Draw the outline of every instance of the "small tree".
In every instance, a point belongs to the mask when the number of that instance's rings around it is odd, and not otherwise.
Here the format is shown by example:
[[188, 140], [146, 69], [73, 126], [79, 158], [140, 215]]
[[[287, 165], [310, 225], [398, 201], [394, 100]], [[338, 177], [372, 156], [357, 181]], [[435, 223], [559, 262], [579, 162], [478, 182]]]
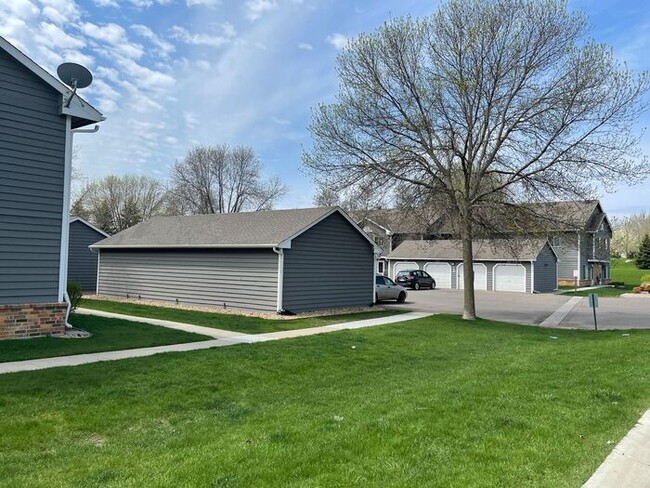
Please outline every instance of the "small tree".
[[643, 238], [637, 255], [636, 262], [637, 267], [641, 269], [650, 269], [650, 235], [646, 234]]

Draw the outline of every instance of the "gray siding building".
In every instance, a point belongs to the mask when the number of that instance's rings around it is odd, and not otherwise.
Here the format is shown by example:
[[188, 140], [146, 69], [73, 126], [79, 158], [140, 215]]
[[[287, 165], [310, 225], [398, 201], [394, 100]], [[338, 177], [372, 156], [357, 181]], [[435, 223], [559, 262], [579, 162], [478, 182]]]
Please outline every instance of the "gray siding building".
[[[71, 165], [72, 129], [103, 120], [102, 116], [91, 105], [75, 96], [66, 104], [71, 93], [69, 89], [6, 40], [0, 36], [0, 338], [23, 337], [62, 333], [65, 316], [64, 292], [66, 283], [69, 193]], [[57, 319], [47, 320], [39, 318], [43, 310], [49, 310]]]
[[569, 285], [574, 284], [577, 272], [578, 284], [582, 286], [608, 282], [611, 276], [610, 259], [611, 249], [610, 245], [613, 232], [607, 216], [599, 202], [595, 200], [577, 202], [554, 202], [546, 204], [547, 212], [565, 216], [563, 220], [551, 234], [550, 242], [559, 258], [558, 279], [560, 284]]
[[109, 236], [108, 234], [84, 220], [77, 217], [70, 220], [69, 248], [68, 255], [68, 282], [75, 282], [79, 284], [83, 292], [88, 293], [95, 293], [97, 281], [98, 254], [90, 250], [89, 246]]
[[[553, 291], [557, 289], [557, 271], [558, 257], [546, 239], [530, 239], [521, 241], [495, 240], [478, 240], [474, 242], [474, 286], [476, 290], [508, 291], [529, 293]], [[419, 241], [405, 241], [385, 258], [387, 274], [393, 279], [399, 271], [417, 269], [425, 271], [435, 279], [437, 288], [463, 289], [462, 242], [457, 240], [421, 240]]]
[[[248, 310], [301, 312], [329, 308], [368, 305], [374, 301], [374, 275], [375, 257], [379, 250], [368, 236], [339, 207], [173, 217], [156, 217], [90, 246], [99, 253], [98, 293], [104, 295], [160, 300]], [[345, 263], [345, 268], [331, 266], [332, 262]]]

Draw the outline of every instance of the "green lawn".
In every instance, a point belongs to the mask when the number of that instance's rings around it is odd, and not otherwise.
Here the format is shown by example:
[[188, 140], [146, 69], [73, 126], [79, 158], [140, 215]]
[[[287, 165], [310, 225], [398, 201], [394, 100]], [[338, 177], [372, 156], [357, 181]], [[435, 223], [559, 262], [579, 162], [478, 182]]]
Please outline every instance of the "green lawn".
[[611, 280], [624, 282], [627, 285], [638, 286], [641, 282], [641, 277], [645, 275], [650, 275], [650, 270], [644, 270], [637, 268], [634, 262], [626, 263], [624, 259], [612, 258], [611, 263]]
[[629, 333], [553, 330], [484, 321], [469, 323], [450, 316], [436, 316], [400, 324], [271, 342], [0, 376], [0, 486], [59, 487], [288, 487], [543, 487], [556, 488], [580, 486], [650, 405], [650, 330]]
[[394, 310], [382, 310], [298, 319], [285, 320], [269, 319], [232, 314], [186, 310], [168, 307], [162, 307], [110, 301], [89, 299], [83, 299], [80, 307], [135, 316], [153, 318], [186, 323], [251, 334], [256, 334], [315, 327], [344, 322], [368, 319], [393, 315], [405, 312]]
[[[121, 320], [78, 315], [73, 314], [70, 318], [70, 324], [92, 333], [93, 337], [82, 339], [66, 339], [49, 337], [24, 340], [10, 340], [0, 341], [0, 362], [15, 361], [95, 352], [138, 348], [199, 341], [210, 339], [210, 337], [175, 330], [157, 326]], [[2, 404], [0, 399], [0, 410]]]
[[[641, 277], [645, 275], [650, 275], [650, 270], [642, 270], [637, 268], [634, 262], [626, 263], [624, 259], [611, 258], [611, 281], [625, 283], [625, 286], [610, 287], [584, 291], [566, 293], [567, 296], [587, 296], [591, 293], [595, 293], [602, 297], [617, 297], [624, 293], [632, 293], [634, 287], [638, 286], [641, 282]], [[573, 289], [573, 287], [562, 286], [561, 289]]]

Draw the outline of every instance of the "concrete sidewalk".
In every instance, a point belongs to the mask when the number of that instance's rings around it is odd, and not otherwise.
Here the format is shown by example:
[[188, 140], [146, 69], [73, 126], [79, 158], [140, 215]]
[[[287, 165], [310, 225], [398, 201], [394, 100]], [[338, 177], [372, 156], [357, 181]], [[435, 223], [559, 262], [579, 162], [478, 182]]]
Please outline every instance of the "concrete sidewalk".
[[89, 315], [126, 320], [130, 321], [150, 324], [183, 331], [208, 336], [217, 339], [241, 336], [242, 332], [236, 332], [214, 328], [158, 319], [135, 316], [96, 310], [92, 309], [78, 308], [75, 312], [76, 314]]
[[245, 334], [174, 322], [103, 312], [85, 309], [83, 313], [105, 317], [118, 318], [135, 322], [142, 322], [215, 337], [214, 340], [162, 346], [85, 354], [11, 362], [0, 363], [0, 374], [39, 370], [57, 367], [74, 366], [91, 363], [149, 356], [162, 353], [191, 351], [221, 347], [237, 344], [248, 344], [297, 337], [307, 336], [350, 329], [355, 329], [397, 323], [426, 317], [432, 315], [431, 313], [414, 312], [379, 318], [327, 325], [313, 328], [292, 330], [262, 334]]
[[648, 410], [622, 440], [617, 445], [597, 470], [583, 486], [583, 488], [650, 488], [650, 410]]

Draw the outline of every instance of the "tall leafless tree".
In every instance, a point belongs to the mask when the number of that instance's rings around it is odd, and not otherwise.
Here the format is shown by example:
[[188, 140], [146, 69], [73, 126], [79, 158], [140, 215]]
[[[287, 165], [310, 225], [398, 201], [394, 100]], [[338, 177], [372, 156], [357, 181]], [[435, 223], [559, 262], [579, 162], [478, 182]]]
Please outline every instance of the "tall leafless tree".
[[336, 103], [320, 105], [313, 113], [310, 128], [314, 148], [303, 155], [304, 164], [317, 182], [333, 186], [387, 180], [395, 184], [407, 184], [433, 194], [457, 220], [463, 247], [465, 293], [463, 318], [476, 318], [472, 258], [476, 215], [506, 214], [508, 205], [552, 199], [579, 199], [593, 194], [599, 182], [635, 181], [648, 174], [647, 158], [640, 155], [634, 123], [647, 107], [645, 97], [650, 87], [648, 73], [635, 74], [614, 59], [609, 47], [590, 41], [587, 20], [582, 13], [569, 11], [564, 0], [455, 0], [442, 4], [431, 17], [421, 19], [405, 18], [389, 21], [375, 32], [352, 40], [336, 59], [341, 88]]
[[192, 148], [184, 159], [176, 163], [172, 170], [171, 192], [174, 204], [180, 213], [198, 214], [219, 213], [227, 213], [270, 209], [286, 192], [286, 188], [277, 177], [264, 180], [262, 173], [262, 165], [250, 147], [242, 146], [231, 148], [226, 145], [200, 146]]

